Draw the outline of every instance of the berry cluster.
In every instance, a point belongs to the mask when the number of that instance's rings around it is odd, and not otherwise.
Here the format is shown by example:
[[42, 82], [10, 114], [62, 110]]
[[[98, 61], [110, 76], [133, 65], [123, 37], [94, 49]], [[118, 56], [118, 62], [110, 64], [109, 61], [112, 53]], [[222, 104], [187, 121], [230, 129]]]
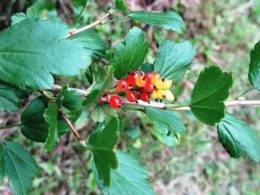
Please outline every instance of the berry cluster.
[[[156, 101], [160, 101], [163, 99], [165, 99], [169, 101], [173, 101], [174, 97], [170, 89], [172, 86], [172, 82], [173, 81], [160, 78], [160, 74], [159, 73], [151, 72], [143, 73], [140, 71], [133, 71], [135, 72], [130, 72], [126, 78], [118, 81], [116, 87], [116, 88], [119, 93], [123, 92], [125, 95], [126, 99], [130, 102], [134, 102], [138, 103], [139, 99], [145, 102], [149, 103], [150, 99], [151, 98], [155, 100]], [[118, 108], [122, 105], [122, 101], [119, 95], [111, 95], [108, 101], [111, 107], [114, 108]]]

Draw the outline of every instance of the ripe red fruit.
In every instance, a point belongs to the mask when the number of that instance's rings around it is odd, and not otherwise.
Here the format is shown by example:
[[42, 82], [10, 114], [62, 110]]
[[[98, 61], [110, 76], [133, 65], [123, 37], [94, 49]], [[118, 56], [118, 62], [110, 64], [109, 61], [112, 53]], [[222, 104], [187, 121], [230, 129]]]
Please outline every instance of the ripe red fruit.
[[127, 77], [126, 80], [129, 86], [135, 85], [135, 80], [140, 74], [141, 76], [141, 72], [139, 71], [133, 71], [135, 72], [130, 72]]
[[149, 93], [151, 93], [155, 90], [155, 86], [150, 82], [146, 82], [145, 87], [144, 85], [144, 89]]
[[142, 92], [141, 94], [140, 92], [140, 99], [145, 102], [148, 102], [150, 98], [150, 94], [146, 92]]
[[112, 95], [111, 97], [110, 95], [109, 103], [112, 109], [113, 108], [120, 108], [122, 104], [122, 100], [121, 100], [120, 96], [116, 95]]
[[137, 93], [133, 91], [127, 91], [126, 95], [126, 99], [130, 102], [136, 102], [138, 98]]
[[153, 72], [149, 72], [145, 73], [144, 77], [146, 81], [146, 82], [150, 83], [151, 81], [152, 75], [153, 77]]
[[126, 80], [119, 80], [117, 83], [117, 89], [119, 92], [123, 92], [128, 90], [128, 84]]

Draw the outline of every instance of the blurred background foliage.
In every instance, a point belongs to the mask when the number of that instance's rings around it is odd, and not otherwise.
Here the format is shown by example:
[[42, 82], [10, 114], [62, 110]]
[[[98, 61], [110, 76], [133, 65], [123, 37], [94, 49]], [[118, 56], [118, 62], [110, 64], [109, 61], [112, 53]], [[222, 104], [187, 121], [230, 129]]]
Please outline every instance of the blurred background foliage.
[[[129, 0], [128, 4], [131, 10], [151, 10], [156, 11], [173, 10], [178, 12], [183, 18], [186, 24], [187, 30], [181, 35], [161, 29], [133, 23], [121, 16], [117, 16], [110, 21], [98, 26], [96, 30], [101, 37], [105, 39], [111, 49], [122, 40], [132, 25], [138, 25], [145, 31], [150, 44], [150, 50], [146, 62], [152, 62], [159, 43], [166, 38], [177, 42], [184, 39], [191, 40], [196, 49], [196, 57], [184, 80], [175, 86], [174, 92], [179, 101], [188, 101], [190, 93], [199, 73], [205, 66], [214, 65], [220, 65], [224, 70], [233, 72], [234, 84], [231, 93], [230, 99], [235, 99], [250, 87], [247, 77], [249, 58], [249, 53], [253, 46], [260, 38], [260, 1], [232, 0], [215, 1], [211, 0]], [[139, 157], [142, 163], [146, 165], [150, 174], [150, 180], [156, 193], [161, 195], [174, 194], [242, 194], [255, 195], [260, 194], [260, 166], [255, 163], [245, 159], [233, 159], [229, 157], [218, 141], [216, 129], [199, 123], [190, 113], [185, 114], [179, 113], [187, 129], [186, 134], [179, 139], [158, 133], [151, 125], [150, 121], [140, 113], [122, 111], [122, 134], [120, 142], [120, 147]], [[41, 169], [41, 177], [34, 179], [33, 188], [31, 194], [100, 194], [95, 184], [93, 176], [90, 170], [90, 156], [87, 152], [82, 154], [71, 134], [64, 135], [53, 154], [45, 154], [42, 144], [33, 143], [22, 136], [18, 129], [0, 131], [0, 140], [14, 140], [23, 144], [33, 153]], [[0, 30], [4, 29], [10, 25], [12, 13], [25, 12], [27, 8], [31, 6], [31, 12], [42, 17], [62, 20], [73, 28], [81, 26], [91, 22], [105, 13], [112, 5], [112, 1], [98, 0], [0, 0]], [[235, 114], [260, 132], [260, 107], [232, 107], [227, 110]], [[85, 111], [78, 121], [76, 125], [83, 137], [89, 135], [95, 128], [95, 123], [88, 117], [92, 114]], [[3, 126], [20, 120], [18, 115], [0, 114], [0, 123]], [[74, 78], [69, 82], [78, 87], [86, 87], [87, 81], [83, 78]], [[258, 91], [251, 90], [240, 98], [255, 99], [260, 99]], [[0, 194], [11, 194], [6, 181], [0, 185]], [[106, 53], [109, 56], [111, 50]], [[78, 79], [84, 79], [80, 83]]]

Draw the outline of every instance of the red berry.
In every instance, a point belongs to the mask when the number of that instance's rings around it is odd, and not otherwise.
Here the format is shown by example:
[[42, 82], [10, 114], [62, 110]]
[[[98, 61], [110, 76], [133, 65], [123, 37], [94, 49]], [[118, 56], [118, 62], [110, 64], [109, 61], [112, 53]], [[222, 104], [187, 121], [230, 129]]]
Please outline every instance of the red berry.
[[126, 99], [130, 102], [136, 102], [138, 98], [137, 93], [133, 91], [127, 91], [126, 95]]
[[155, 90], [155, 86], [150, 82], [146, 82], [145, 87], [144, 85], [144, 89], [148, 92], [151, 93]]
[[147, 83], [148, 81], [150, 84], [151, 80], [152, 76], [153, 76], [153, 72], [147, 72], [147, 74], [146, 72], [144, 76]]
[[126, 79], [127, 82], [129, 86], [135, 85], [135, 79], [140, 75], [141, 75], [140, 71], [136, 71], [129, 73], [129, 74]]
[[119, 92], [123, 92], [128, 90], [128, 84], [126, 80], [119, 80], [117, 83], [117, 89]]
[[112, 95], [111, 97], [110, 95], [109, 103], [112, 108], [117, 108], [121, 107], [122, 103], [122, 101], [120, 97], [121, 96], [116, 95]]
[[144, 101], [144, 102], [148, 102], [150, 98], [150, 94], [146, 92], [142, 92], [141, 94], [140, 92], [140, 99]]

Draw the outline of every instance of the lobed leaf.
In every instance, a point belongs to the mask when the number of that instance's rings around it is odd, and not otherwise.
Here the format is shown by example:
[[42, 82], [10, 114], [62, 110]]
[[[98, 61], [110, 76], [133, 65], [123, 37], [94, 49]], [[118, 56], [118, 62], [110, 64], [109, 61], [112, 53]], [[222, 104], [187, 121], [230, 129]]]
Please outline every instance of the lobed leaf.
[[[48, 108], [48, 104], [47, 100], [40, 96], [32, 101], [21, 114], [21, 131], [24, 136], [33, 141], [40, 142], [45, 142], [48, 136], [48, 134], [49, 124], [45, 121], [44, 114], [45, 110]], [[66, 124], [63, 120], [61, 116], [58, 116], [58, 131], [59, 135], [63, 135], [64, 133], [68, 132], [68, 128]]]
[[190, 42], [186, 41], [179, 43], [173, 43], [169, 40], [165, 40], [165, 41], [161, 43], [154, 64], [154, 71], [160, 73], [161, 77], [175, 81], [175, 82], [180, 80], [183, 76], [185, 72], [189, 67], [194, 57], [195, 53], [195, 52]]
[[118, 118], [113, 117], [107, 125], [103, 128], [99, 128], [92, 134], [91, 135], [88, 142], [89, 143], [89, 147], [93, 153], [95, 166], [98, 172], [99, 176], [100, 179], [103, 180], [105, 186], [109, 186], [110, 182], [110, 175], [111, 169], [115, 169], [117, 166], [117, 161], [115, 153], [113, 152], [113, 148], [117, 141], [119, 132], [119, 122]]
[[33, 158], [30, 153], [25, 150], [24, 150], [22, 146], [16, 143], [12, 142], [6, 142], [2, 144], [0, 144], [0, 149], [3, 154], [4, 160], [4, 170], [5, 176], [9, 177], [8, 178], [9, 184], [14, 194], [21, 195], [27, 195], [29, 192], [31, 186], [32, 180], [32, 178], [36, 176], [38, 174], [39, 170], [38, 166]]
[[45, 110], [44, 115], [45, 120], [48, 124], [48, 136], [45, 143], [44, 149], [48, 152], [50, 152], [54, 150], [57, 142], [59, 138], [58, 131], [58, 109], [56, 104], [54, 103], [49, 103], [48, 108]]
[[91, 118], [96, 122], [104, 122], [104, 121], [106, 122], [110, 121], [112, 117], [118, 117], [118, 113], [117, 112], [115, 109], [110, 109], [112, 108], [108, 105], [106, 104], [102, 105], [104, 104], [100, 104], [96, 105], [91, 114]]
[[126, 0], [115, 0], [115, 4], [117, 9], [122, 12], [125, 13], [127, 13], [129, 10], [127, 5], [125, 1]]
[[82, 43], [82, 44], [89, 54], [90, 55], [94, 58], [104, 57], [105, 53], [105, 52], [108, 48], [108, 46], [104, 40], [92, 29], [90, 29], [73, 36], [71, 39], [79, 42]]
[[89, 95], [88, 95], [83, 103], [86, 107], [87, 106], [91, 104], [100, 98], [103, 94], [105, 90], [111, 83], [113, 79], [113, 67], [109, 66], [106, 68], [95, 65], [96, 66], [90, 66], [92, 67], [93, 75], [93, 82], [91, 86], [88, 90], [91, 91]]
[[20, 90], [11, 86], [7, 84], [1, 83], [0, 81], [0, 112], [16, 112], [19, 110], [21, 102], [20, 103], [20, 99], [22, 95], [22, 94]]
[[137, 194], [148, 195], [155, 194], [153, 191], [152, 187], [150, 185], [147, 180], [148, 176], [147, 170], [141, 166], [139, 162], [135, 159], [129, 155], [123, 152], [118, 151], [116, 155], [116, 156], [118, 160], [118, 165], [117, 169], [112, 170], [111, 173], [111, 183], [109, 187], [106, 187], [103, 182], [99, 179], [95, 166], [93, 170], [94, 174], [94, 175], [100, 190], [101, 190], [103, 194], [107, 195], [112, 194]]
[[207, 67], [201, 72], [192, 92], [191, 97], [191, 101], [190, 106], [193, 113], [200, 121], [206, 124], [210, 125], [214, 125], [220, 121], [224, 116], [224, 112], [225, 106], [223, 101], [227, 98], [229, 94], [229, 90], [233, 84], [232, 77], [231, 73], [222, 72], [220, 68], [216, 66], [210, 66], [212, 67]]
[[249, 70], [248, 77], [250, 82], [256, 89], [260, 91], [260, 40], [255, 46], [253, 50], [251, 51], [250, 55], [250, 59]]
[[61, 23], [49, 20], [42, 20], [34, 18], [27, 18], [15, 24], [4, 31], [0, 33], [0, 68], [1, 80], [22, 89], [28, 88], [33, 90], [42, 89], [50, 89], [54, 81], [52, 75], [71, 76], [79, 74], [80, 69], [86, 68], [89, 63], [90, 63], [89, 56], [86, 51], [80, 43], [74, 40], [65, 39], [69, 32], [68, 27]]
[[172, 11], [162, 12], [155, 12], [137, 11], [132, 11], [129, 13], [129, 17], [134, 20], [140, 22], [151, 25], [158, 26], [162, 27], [168, 30], [172, 30], [178, 32], [178, 33], [182, 33], [185, 29], [185, 24], [181, 17], [178, 13]]
[[183, 124], [179, 118], [175, 115], [174, 111], [170, 110], [164, 110], [148, 107], [147, 108], [146, 106], [145, 111], [147, 115], [149, 119], [150, 118], [155, 128], [161, 132], [162, 133], [166, 134], [169, 132], [183, 134], [186, 130], [185, 126]]
[[72, 122], [74, 122], [78, 119], [82, 112], [83, 108], [83, 98], [77, 94], [77, 92], [72, 90], [68, 90], [68, 87], [63, 87], [60, 94], [57, 99], [58, 105], [58, 106], [68, 117]]
[[129, 31], [125, 38], [125, 43], [123, 44], [121, 43], [116, 46], [115, 50], [113, 68], [114, 66], [114, 73], [116, 78], [119, 79], [123, 78], [128, 72], [139, 69], [139, 68], [142, 64], [145, 58], [148, 51], [148, 45], [146, 41], [143, 33], [139, 28], [135, 27]]
[[226, 113], [225, 116], [217, 126], [218, 130], [219, 141], [221, 142], [223, 146], [229, 154], [230, 156], [234, 158], [238, 158], [242, 156], [247, 156], [252, 160], [257, 161], [255, 162], [260, 162], [260, 138], [258, 137], [256, 132], [252, 129], [245, 123], [239, 119], [232, 115]]
[[160, 131], [160, 129], [154, 128], [151, 132], [153, 136], [154, 136], [162, 143], [169, 147], [175, 147], [180, 144], [179, 135], [179, 134], [170, 133], [169, 135], [169, 133]]

